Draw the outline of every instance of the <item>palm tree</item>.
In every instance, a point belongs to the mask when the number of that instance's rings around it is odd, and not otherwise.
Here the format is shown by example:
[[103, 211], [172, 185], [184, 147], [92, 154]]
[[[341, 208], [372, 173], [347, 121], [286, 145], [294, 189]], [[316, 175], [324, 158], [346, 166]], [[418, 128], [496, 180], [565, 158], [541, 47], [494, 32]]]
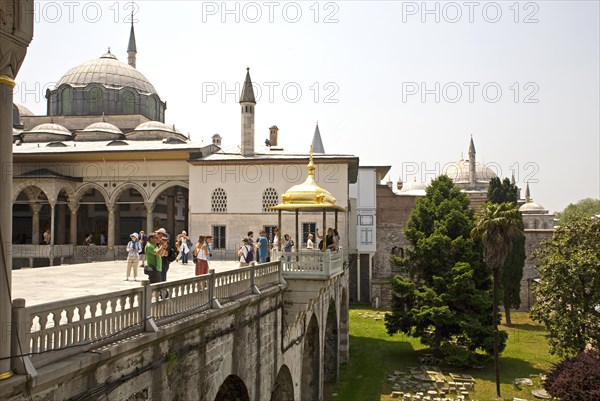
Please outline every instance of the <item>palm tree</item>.
[[516, 206], [508, 202], [497, 204], [487, 202], [482, 210], [471, 232], [471, 236], [475, 239], [481, 240], [484, 248], [484, 262], [493, 270], [493, 319], [494, 341], [494, 354], [497, 398], [500, 398], [499, 358], [498, 353], [498, 292], [499, 272], [504, 263], [511, 249], [513, 240], [523, 231], [522, 220]]

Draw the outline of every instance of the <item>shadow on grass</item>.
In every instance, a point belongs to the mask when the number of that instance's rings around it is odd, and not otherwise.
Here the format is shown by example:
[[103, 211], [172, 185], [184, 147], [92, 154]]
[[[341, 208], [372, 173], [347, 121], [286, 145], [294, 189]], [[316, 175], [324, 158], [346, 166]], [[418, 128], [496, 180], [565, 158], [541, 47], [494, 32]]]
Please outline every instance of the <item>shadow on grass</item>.
[[[413, 343], [419, 340], [414, 339], [403, 341], [402, 336], [398, 335], [387, 339], [350, 336], [350, 362], [340, 368], [340, 383], [333, 385], [327, 385], [324, 396], [326, 400], [353, 401], [379, 401], [383, 394], [390, 395], [392, 386], [386, 381], [387, 376], [396, 370], [404, 370], [410, 367], [419, 367], [419, 358], [432, 352], [428, 349], [415, 350]], [[500, 378], [502, 384], [511, 385], [515, 378], [523, 377], [544, 372], [525, 360], [511, 357], [501, 357], [500, 364]], [[472, 375], [477, 382], [481, 383], [485, 381], [495, 383], [495, 378], [493, 361], [490, 361], [483, 369], [467, 369], [450, 366], [438, 366], [447, 377], [450, 372], [468, 374]], [[337, 392], [337, 396], [331, 395]]]
[[524, 324], [513, 324], [510, 326], [503, 325], [502, 328], [505, 329], [510, 329], [528, 331], [540, 332], [544, 332], [546, 331], [544, 326], [542, 325], [537, 325], [526, 323], [522, 323]]

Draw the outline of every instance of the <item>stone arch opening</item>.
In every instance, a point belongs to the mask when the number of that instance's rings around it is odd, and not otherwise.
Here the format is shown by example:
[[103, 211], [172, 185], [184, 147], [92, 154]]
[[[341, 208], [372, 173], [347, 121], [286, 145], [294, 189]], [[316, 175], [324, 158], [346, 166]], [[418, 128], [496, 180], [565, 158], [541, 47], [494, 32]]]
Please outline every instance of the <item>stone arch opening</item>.
[[143, 194], [143, 190], [136, 186], [130, 184], [120, 189], [114, 198], [115, 228], [115, 245], [126, 245], [129, 240], [130, 234], [134, 232], [138, 232], [146, 226], [146, 205], [145, 198]]
[[214, 400], [217, 401], [251, 401], [246, 386], [240, 377], [233, 375], [229, 375], [221, 385]]
[[270, 401], [294, 401], [294, 391], [293, 380], [289, 369], [285, 364], [279, 370], [271, 395]]
[[[79, 199], [79, 207], [77, 215], [77, 244], [89, 245], [91, 244], [100, 245], [101, 241], [101, 237], [103, 233], [108, 233], [108, 209], [106, 205], [106, 199], [103, 193], [98, 189], [93, 186], [89, 186], [81, 195]], [[85, 238], [89, 238], [87, 242]]]
[[12, 211], [13, 243], [16, 244], [33, 244], [33, 226], [34, 216], [32, 208], [34, 207], [25, 191], [21, 191], [13, 203]]
[[152, 223], [153, 229], [165, 228], [168, 233], [174, 237], [183, 230], [189, 231], [189, 192], [188, 188], [178, 185], [173, 185], [163, 189], [154, 199], [152, 214]]
[[302, 367], [301, 397], [301, 401], [313, 401], [319, 399], [320, 389], [320, 354], [319, 327], [315, 315], [313, 314], [308, 325], [305, 335], [304, 340]]
[[324, 348], [324, 381], [327, 383], [333, 383], [337, 382], [339, 369], [338, 360], [338, 343], [339, 345], [338, 329], [337, 308], [334, 299], [330, 299], [327, 316], [325, 329]]

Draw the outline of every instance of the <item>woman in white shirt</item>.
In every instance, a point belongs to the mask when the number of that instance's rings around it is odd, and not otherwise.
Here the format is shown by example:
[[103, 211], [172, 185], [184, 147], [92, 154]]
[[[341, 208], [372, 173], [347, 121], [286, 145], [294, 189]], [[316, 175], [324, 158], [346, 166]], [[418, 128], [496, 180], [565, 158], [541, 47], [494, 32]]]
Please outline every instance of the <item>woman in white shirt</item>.
[[313, 235], [309, 233], [308, 236], [306, 245], [307, 249], [314, 249]]

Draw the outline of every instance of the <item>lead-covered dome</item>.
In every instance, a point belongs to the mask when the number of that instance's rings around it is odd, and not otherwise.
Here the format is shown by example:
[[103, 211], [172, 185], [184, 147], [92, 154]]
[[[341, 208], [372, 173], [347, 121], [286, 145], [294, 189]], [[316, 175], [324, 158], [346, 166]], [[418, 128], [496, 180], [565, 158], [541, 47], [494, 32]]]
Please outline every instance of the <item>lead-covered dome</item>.
[[87, 61], [72, 68], [60, 78], [56, 86], [59, 87], [65, 83], [73, 87], [80, 86], [86, 86], [93, 83], [104, 85], [105, 87], [118, 88], [130, 87], [135, 89], [141, 93], [150, 94], [157, 94], [156, 90], [146, 77], [135, 68], [125, 63], [121, 62], [109, 51], [98, 59]]
[[72, 134], [68, 129], [61, 125], [50, 122], [51, 123], [43, 123], [36, 126], [32, 129], [27, 131], [23, 131], [21, 134], [23, 142], [47, 142], [68, 140], [72, 139]]
[[84, 129], [76, 133], [75, 138], [76, 141], [100, 141], [113, 140], [124, 139], [125, 137], [122, 131], [116, 126], [107, 122], [103, 121], [90, 124]]

